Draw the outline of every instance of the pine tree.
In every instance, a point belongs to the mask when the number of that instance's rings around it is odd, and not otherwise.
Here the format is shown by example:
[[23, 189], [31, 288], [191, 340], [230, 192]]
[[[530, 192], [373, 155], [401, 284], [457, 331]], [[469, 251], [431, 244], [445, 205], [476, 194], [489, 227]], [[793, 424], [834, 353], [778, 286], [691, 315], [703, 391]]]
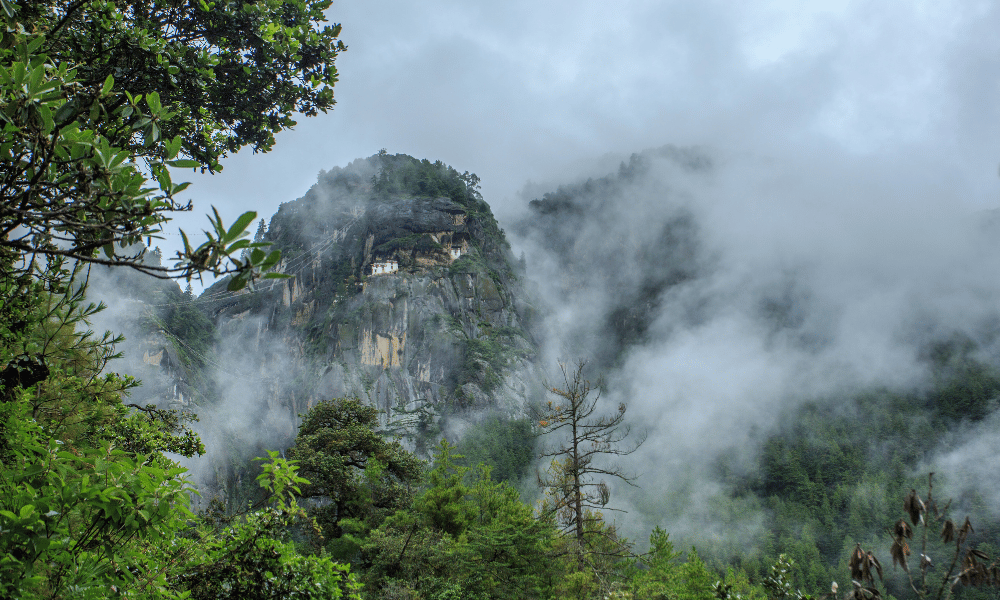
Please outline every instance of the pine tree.
[[[619, 542], [612, 528], [605, 526], [600, 510], [619, 510], [608, 508], [610, 493], [607, 483], [600, 476], [614, 477], [634, 487], [636, 478], [617, 464], [606, 464], [598, 459], [615, 456], [626, 456], [636, 451], [645, 439], [645, 434], [629, 445], [622, 446], [632, 429], [625, 421], [627, 405], [620, 402], [614, 414], [595, 416], [600, 398], [600, 382], [594, 385], [584, 377], [585, 362], [579, 361], [572, 373], [568, 372], [565, 365], [560, 365], [564, 381], [563, 389], [552, 388], [551, 392], [560, 398], [556, 401], [548, 403], [546, 413], [539, 423], [547, 433], [562, 431], [566, 436], [559, 446], [540, 455], [552, 459], [550, 469], [538, 478], [540, 486], [547, 489], [547, 508], [556, 515], [565, 533], [575, 539], [581, 568], [585, 555], [596, 545], [605, 546], [610, 537], [613, 546]], [[605, 538], [598, 544], [596, 538]]]

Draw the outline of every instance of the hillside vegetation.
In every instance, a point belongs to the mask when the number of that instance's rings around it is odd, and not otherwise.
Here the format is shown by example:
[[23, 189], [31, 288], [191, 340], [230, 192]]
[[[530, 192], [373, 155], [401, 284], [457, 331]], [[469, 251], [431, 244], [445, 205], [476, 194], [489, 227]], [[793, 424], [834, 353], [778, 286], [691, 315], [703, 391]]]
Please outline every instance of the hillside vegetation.
[[[684, 396], [665, 420], [655, 391], [659, 372], [635, 366], [733, 307], [716, 298], [737, 297], [766, 343], [819, 360], [833, 335], [809, 321], [810, 298], [797, 281], [731, 290], [714, 279], [725, 254], [702, 237], [703, 222], [686, 192], [649, 176], [659, 164], [672, 177], [708, 178], [716, 165], [703, 150], [666, 147], [634, 156], [614, 173], [542, 194], [516, 228], [534, 261], [518, 260], [479, 189], [479, 177], [444, 164], [384, 151], [323, 174], [305, 197], [283, 204], [269, 222], [248, 211], [227, 226], [215, 211], [203, 244], [188, 240], [172, 260], [150, 246], [182, 204], [175, 169], [219, 170], [226, 155], [247, 146], [267, 152], [295, 114], [313, 115], [332, 108], [340, 25], [323, 25], [329, 0], [130, 1], [0, 0], [0, 121], [0, 551], [0, 597], [31, 599], [621, 599], [984, 598], [996, 596], [1000, 515], [988, 488], [993, 457], [960, 453], [972, 435], [995, 436], [1000, 382], [995, 321], [966, 332], [919, 320], [911, 324], [923, 379], [838, 386], [785, 398], [768, 421], [737, 413], [749, 432], [720, 454], [710, 442], [732, 430], [703, 434], [685, 456], [670, 437], [698, 431], [691, 405], [714, 428], [710, 402]], [[540, 357], [570, 352], [592, 360], [565, 365], [553, 384]], [[224, 276], [198, 298], [169, 279]], [[655, 467], [647, 474], [630, 469], [639, 456]]]

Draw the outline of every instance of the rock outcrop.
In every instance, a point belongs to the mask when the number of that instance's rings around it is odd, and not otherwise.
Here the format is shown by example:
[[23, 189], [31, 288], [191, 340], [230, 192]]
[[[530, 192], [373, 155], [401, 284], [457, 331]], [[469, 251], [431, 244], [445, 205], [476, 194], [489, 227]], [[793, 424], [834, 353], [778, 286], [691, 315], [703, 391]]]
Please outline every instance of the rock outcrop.
[[262, 237], [283, 252], [281, 270], [288, 278], [261, 281], [245, 294], [227, 294], [221, 282], [201, 296], [217, 324], [219, 350], [225, 364], [240, 360], [241, 368], [258, 375], [272, 405], [277, 401], [292, 419], [323, 398], [357, 396], [381, 408], [387, 425], [419, 446], [439, 432], [442, 416], [459, 417], [483, 410], [519, 415], [539, 388], [540, 379], [534, 362], [537, 349], [530, 325], [531, 312], [504, 235], [475, 187], [476, 178], [445, 166], [400, 155], [381, 155], [324, 174], [304, 198], [282, 205]]

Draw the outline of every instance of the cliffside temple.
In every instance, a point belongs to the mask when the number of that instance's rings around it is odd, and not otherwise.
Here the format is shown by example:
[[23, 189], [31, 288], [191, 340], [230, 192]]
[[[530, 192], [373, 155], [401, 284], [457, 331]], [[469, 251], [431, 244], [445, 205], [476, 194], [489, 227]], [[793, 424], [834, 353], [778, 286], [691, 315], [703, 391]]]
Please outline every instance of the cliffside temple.
[[[283, 253], [281, 272], [291, 277], [274, 284], [262, 281], [250, 294], [228, 294], [222, 281], [203, 293], [220, 334], [218, 345], [234, 349], [245, 345], [245, 369], [269, 384], [257, 386], [252, 395], [267, 387], [269, 412], [283, 411], [291, 422], [319, 401], [334, 397], [357, 397], [380, 408], [382, 423], [398, 432], [412, 448], [427, 446], [446, 421], [485, 410], [519, 416], [532, 398], [543, 394], [534, 333], [530, 329], [533, 310], [517, 274], [508, 244], [485, 200], [452, 168], [402, 155], [358, 160], [347, 167], [326, 172], [303, 198], [283, 204], [260, 235]], [[388, 189], [379, 189], [371, 180], [379, 167], [388, 173]]]

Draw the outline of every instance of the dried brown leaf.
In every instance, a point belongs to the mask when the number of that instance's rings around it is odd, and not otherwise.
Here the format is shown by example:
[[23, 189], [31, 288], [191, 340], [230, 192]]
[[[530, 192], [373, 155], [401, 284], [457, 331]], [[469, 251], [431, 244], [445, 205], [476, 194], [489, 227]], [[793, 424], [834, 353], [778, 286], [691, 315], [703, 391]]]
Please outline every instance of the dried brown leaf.
[[989, 571], [985, 564], [980, 563], [971, 569], [971, 577], [972, 585], [977, 586], [982, 586], [989, 583]]
[[975, 533], [974, 529], [971, 524], [969, 517], [967, 516], [964, 522], [962, 527], [962, 531], [969, 533]]
[[890, 553], [893, 559], [894, 568], [897, 565], [901, 567], [904, 571], [908, 572], [908, 566], [906, 557], [910, 554], [910, 550], [905, 541], [901, 538], [896, 538], [891, 546]]
[[926, 510], [923, 502], [917, 494], [915, 489], [911, 489], [910, 493], [904, 498], [904, 509], [908, 514], [914, 526], [920, 523], [922, 513]]
[[970, 533], [975, 533], [968, 516], [966, 518], [962, 526], [959, 530], [958, 537], [958, 543], [962, 544]]
[[904, 519], [900, 519], [894, 526], [894, 535], [899, 538], [905, 537], [906, 538], [912, 538], [913, 533], [910, 525]]
[[940, 534], [943, 542], [949, 543], [955, 539], [955, 524], [951, 519], [947, 519], [944, 523]]
[[864, 560], [865, 554], [861, 547], [860, 542], [853, 551], [849, 560], [849, 566], [851, 573], [852, 579], [861, 579], [861, 565]]
[[877, 573], [880, 580], [883, 580], [883, 570], [879, 560], [876, 558], [872, 552], [868, 552], [868, 559], [871, 564], [875, 567]]
[[852, 581], [853, 589], [851, 593], [846, 596], [847, 599], [854, 600], [873, 600], [880, 599], [881, 595], [879, 591], [872, 587], [866, 587], [856, 580]]

